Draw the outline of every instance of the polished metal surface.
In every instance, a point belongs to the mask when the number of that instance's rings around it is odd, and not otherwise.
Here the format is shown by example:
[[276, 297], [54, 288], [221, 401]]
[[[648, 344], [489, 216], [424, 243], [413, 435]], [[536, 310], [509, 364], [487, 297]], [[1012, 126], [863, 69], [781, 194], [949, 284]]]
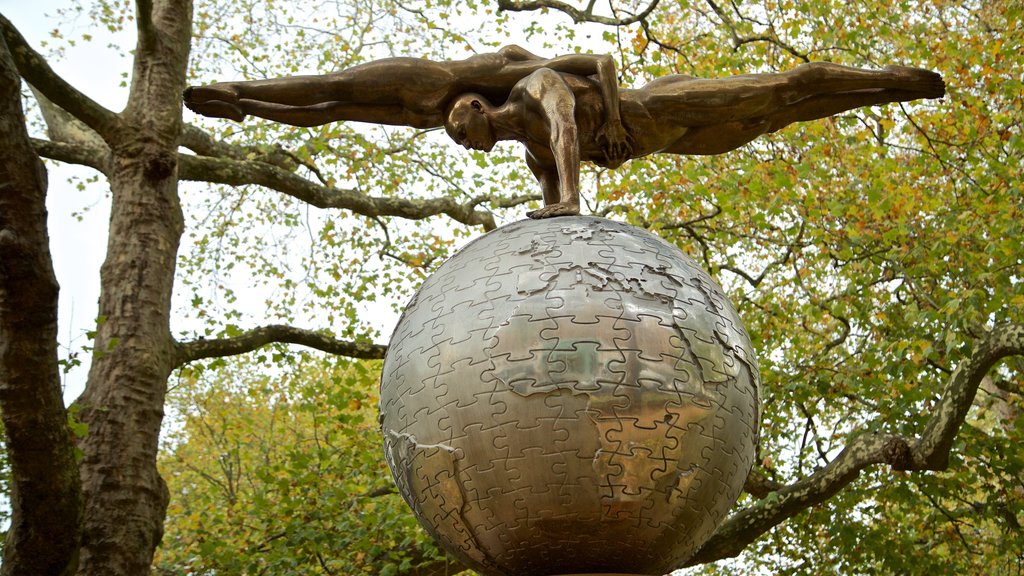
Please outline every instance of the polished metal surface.
[[427, 530], [461, 561], [487, 575], [520, 576], [597, 573], [662, 574], [686, 560], [708, 538], [736, 500], [753, 461], [758, 428], [759, 384], [754, 353], [738, 316], [715, 282], [683, 253], [646, 231], [595, 217], [568, 217], [516, 222], [475, 240], [438, 269], [424, 284], [400, 319], [384, 364], [381, 391], [381, 418], [386, 456], [399, 489]]

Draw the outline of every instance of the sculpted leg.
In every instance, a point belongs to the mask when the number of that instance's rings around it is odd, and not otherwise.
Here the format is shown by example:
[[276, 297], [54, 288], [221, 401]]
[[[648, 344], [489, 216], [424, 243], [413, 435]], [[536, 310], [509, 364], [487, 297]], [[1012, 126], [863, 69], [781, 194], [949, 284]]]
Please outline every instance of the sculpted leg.
[[[241, 122], [247, 114], [277, 119], [261, 114], [261, 105], [294, 107], [312, 105], [327, 101], [323, 98], [331, 85], [330, 76], [295, 76], [275, 79], [250, 81], [216, 83], [204, 86], [189, 86], [183, 93], [183, 100], [186, 107], [199, 114], [210, 117], [230, 119]], [[327, 123], [323, 121], [315, 124], [306, 123], [296, 124], [306, 126]]]
[[769, 131], [772, 125], [769, 119], [763, 118], [753, 121], [735, 121], [691, 128], [673, 143], [661, 151], [665, 153], [688, 155], [712, 155], [721, 154], [735, 149], [753, 140]]
[[[206, 86], [191, 86], [184, 91], [183, 96], [186, 106], [200, 114], [237, 119], [238, 113], [260, 115], [259, 104], [305, 107], [327, 104], [334, 105], [401, 105], [420, 113], [429, 109], [439, 114], [454, 83], [453, 75], [444, 64], [416, 58], [390, 58], [363, 64], [334, 73], [322, 75], [304, 75], [262, 80], [214, 83]], [[322, 124], [333, 120], [325, 119], [317, 123]]]
[[413, 114], [399, 106], [393, 105], [379, 105], [353, 104], [345, 102], [327, 102], [306, 106], [291, 106], [243, 99], [238, 102], [239, 108], [247, 114], [290, 125], [307, 127], [321, 125], [329, 122], [348, 121], [357, 121], [378, 124], [408, 126], [420, 128], [428, 128], [436, 126], [441, 122], [439, 118], [429, 119], [425, 116]]
[[[815, 120], [828, 117], [861, 107], [896, 102], [912, 101], [923, 98], [935, 98], [941, 88], [941, 79], [937, 79], [940, 87], [925, 81], [919, 91], [891, 89], [871, 89], [815, 95], [782, 107], [763, 117], [690, 128], [683, 136], [661, 151], [667, 153], [690, 155], [707, 155], [720, 154], [737, 148], [764, 134], [777, 131], [792, 123]], [[911, 69], [919, 77], [921, 70]]]
[[841, 93], [815, 95], [779, 109], [767, 117], [770, 123], [767, 132], [774, 132], [792, 123], [824, 118], [861, 107], [897, 102], [905, 102], [925, 98], [935, 98], [942, 95], [943, 85], [939, 77], [939, 86], [929, 85], [919, 89], [919, 91], [895, 89], [875, 89], [859, 90]]
[[944, 84], [939, 74], [928, 70], [899, 66], [887, 66], [882, 70], [869, 70], [823, 62], [816, 62], [802, 65], [779, 75], [785, 78], [788, 85], [783, 98], [789, 104], [815, 95], [880, 89], [906, 91], [917, 93], [919, 98], [938, 98], [944, 94]]
[[221, 82], [203, 86], [192, 86], [187, 88], [183, 95], [186, 104], [202, 104], [213, 101], [225, 102], [235, 104], [241, 99], [245, 99], [296, 106], [308, 105], [320, 102], [330, 93], [332, 88], [336, 90], [345, 83], [341, 77], [343, 73], [318, 76], [292, 76], [274, 79], [230, 82]]
[[214, 99], [201, 101], [196, 101], [190, 98], [190, 89], [187, 89], [183, 95], [185, 106], [192, 111], [207, 117], [216, 118], [225, 118], [240, 122], [244, 119], [245, 114], [240, 107], [236, 103], [225, 100], [218, 100]]
[[871, 90], [887, 90], [913, 92], [916, 98], [938, 98], [944, 94], [944, 85], [939, 74], [921, 69], [893, 66], [880, 70], [868, 70], [827, 63], [810, 63], [780, 74], [751, 74], [718, 79], [669, 78], [653, 82], [639, 90], [640, 98], [650, 115], [657, 119], [669, 119], [680, 125], [693, 127], [714, 125], [736, 121], [754, 119], [770, 115], [785, 107], [819, 95]]

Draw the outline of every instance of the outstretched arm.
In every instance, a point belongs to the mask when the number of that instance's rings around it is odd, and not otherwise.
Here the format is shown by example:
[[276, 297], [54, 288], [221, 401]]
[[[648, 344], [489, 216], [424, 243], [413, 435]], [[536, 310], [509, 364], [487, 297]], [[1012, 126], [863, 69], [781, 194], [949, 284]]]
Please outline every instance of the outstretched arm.
[[597, 139], [604, 153], [606, 165], [613, 168], [618, 166], [631, 156], [632, 147], [621, 121], [618, 79], [613, 58], [608, 55], [573, 54], [557, 57], [546, 62], [545, 67], [559, 72], [581, 76], [596, 76], [599, 85], [605, 112], [605, 125], [597, 132]]
[[512, 44], [501, 47], [497, 52], [509, 61], [515, 61], [546, 60], [542, 57], [534, 54], [525, 49], [520, 46]]

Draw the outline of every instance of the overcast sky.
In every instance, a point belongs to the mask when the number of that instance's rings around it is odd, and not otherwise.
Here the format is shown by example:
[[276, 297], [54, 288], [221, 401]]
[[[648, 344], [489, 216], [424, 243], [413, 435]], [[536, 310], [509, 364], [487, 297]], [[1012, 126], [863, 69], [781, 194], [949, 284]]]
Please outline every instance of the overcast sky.
[[[96, 174], [93, 170], [47, 162], [49, 186], [47, 201], [52, 258], [60, 287], [59, 338], [63, 358], [70, 352], [78, 352], [84, 365], [66, 375], [65, 401], [74, 400], [84, 387], [89, 357], [80, 348], [90, 343], [84, 332], [94, 328], [99, 290], [99, 269], [104, 257], [109, 213], [108, 189], [104, 180], [82, 191], [67, 180], [72, 177], [87, 178]], [[122, 110], [127, 97], [127, 90], [120, 87], [120, 73], [128, 67], [107, 45], [112, 42], [120, 43], [133, 42], [130, 33], [114, 36], [95, 30], [87, 30], [95, 36], [92, 42], [81, 41], [81, 35], [87, 31], [84, 16], [78, 22], [62, 23], [55, 18], [57, 9], [71, 3], [57, 0], [0, 0], [0, 10], [21, 31], [32, 47], [46, 55], [56, 45], [50, 34], [58, 26], [64, 36], [76, 40], [76, 47], [68, 48], [63, 59], [50, 58], [49, 63], [57, 73], [91, 98], [112, 110]], [[48, 40], [51, 46], [42, 47]]]

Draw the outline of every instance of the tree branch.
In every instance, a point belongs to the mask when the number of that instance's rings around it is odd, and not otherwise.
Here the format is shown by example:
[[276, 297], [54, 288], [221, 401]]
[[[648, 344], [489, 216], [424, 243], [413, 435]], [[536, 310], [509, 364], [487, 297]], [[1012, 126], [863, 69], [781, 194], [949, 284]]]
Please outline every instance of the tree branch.
[[973, 402], [980, 383], [991, 368], [1001, 359], [1008, 356], [1024, 355], [1024, 325], [1012, 324], [996, 327], [979, 343], [970, 357], [958, 366], [950, 378], [937, 407], [922, 436], [912, 447], [913, 462], [905, 470], [945, 470], [948, 466], [948, 457], [954, 440]]
[[0, 32], [7, 44], [19, 73], [30, 85], [43, 94], [51, 101], [65, 110], [97, 132], [108, 142], [115, 138], [122, 126], [122, 121], [118, 115], [103, 107], [74, 88], [52, 70], [43, 57], [29, 46], [25, 39], [9, 20], [0, 14]]
[[746, 479], [742, 490], [757, 498], [766, 498], [771, 492], [780, 490], [784, 485], [768, 478], [754, 467]]
[[[292, 196], [321, 208], [343, 208], [367, 216], [396, 216], [411, 219], [421, 219], [440, 214], [446, 214], [458, 222], [491, 230], [496, 227], [492, 214], [475, 210], [478, 200], [463, 205], [450, 198], [415, 200], [368, 196], [357, 191], [319, 185], [293, 173], [299, 162], [282, 150], [274, 148], [267, 150], [230, 145], [216, 140], [197, 127], [185, 125], [180, 143], [203, 156], [179, 155], [179, 177], [184, 180], [205, 181], [232, 185], [259, 184]], [[76, 98], [62, 98], [66, 92], [55, 93], [42, 86], [33, 85], [53, 139], [49, 142], [33, 139], [33, 145], [40, 155], [56, 160], [89, 166], [109, 175], [109, 148], [102, 146], [104, 122], [98, 127], [89, 121], [89, 114], [109, 114], [112, 122], [120, 125], [119, 117], [99, 106], [64, 83], [67, 92]], [[21, 42], [20, 52], [34, 55], [26, 60], [34, 66], [33, 70], [45, 69], [54, 83], [63, 83], [37, 54], [33, 52], [9, 22], [0, 15], [0, 26], [6, 38], [12, 35]], [[87, 107], [77, 112], [73, 110], [81, 99], [102, 112]], [[144, 9], [146, 2], [140, 2], [139, 11]], [[76, 124], [80, 119], [85, 125]]]
[[361, 498], [375, 498], [387, 495], [398, 494], [397, 489], [394, 484], [385, 484], [387, 485], [382, 485], [368, 491], [361, 495]]
[[777, 489], [751, 506], [734, 514], [722, 524], [709, 541], [687, 562], [686, 566], [702, 564], [737, 555], [750, 543], [773, 527], [807, 508], [828, 500], [854, 480], [865, 467], [876, 464], [888, 464], [897, 470], [945, 470], [948, 466], [949, 452], [972, 404], [981, 381], [991, 368], [1002, 358], [1024, 354], [1024, 324], [998, 325], [975, 345], [973, 353], [961, 364], [949, 379], [933, 414], [920, 438], [910, 439], [896, 434], [862, 433], [854, 438], [840, 454], [825, 467], [812, 475]]
[[140, 44], [155, 45], [155, 38], [157, 31], [153, 24], [153, 0], [136, 0], [136, 16], [138, 36]]
[[738, 50], [742, 46], [749, 43], [764, 42], [774, 45], [789, 53], [804, 62], [809, 62], [809, 56], [805, 53], [801, 52], [791, 45], [781, 40], [773, 30], [769, 34], [740, 35], [734, 21], [712, 0], [705, 0], [708, 4], [719, 17], [722, 21], [730, 35], [734, 50]]
[[207, 132], [193, 125], [185, 123], [183, 127], [181, 145], [201, 156], [232, 159], [241, 161], [254, 160], [266, 163], [291, 172], [295, 170], [299, 164], [289, 153], [277, 145], [267, 146], [242, 146], [229, 144], [214, 138]]
[[590, 22], [612, 26], [626, 26], [643, 21], [653, 12], [660, 0], [652, 0], [648, 6], [640, 12], [627, 18], [610, 17], [595, 15], [592, 10], [593, 3], [591, 2], [586, 9], [582, 10], [558, 0], [498, 0], [498, 11], [508, 11], [519, 12], [534, 11], [544, 9], [550, 9], [562, 12], [571, 17], [575, 23]]
[[356, 190], [336, 188], [320, 185], [280, 168], [263, 162], [187, 155], [179, 155], [179, 177], [184, 180], [204, 181], [232, 185], [259, 184], [289, 195], [320, 208], [342, 208], [367, 216], [395, 216], [410, 219], [421, 219], [440, 214], [445, 214], [457, 221], [471, 226], [480, 225], [487, 231], [496, 227], [493, 217], [488, 213], [474, 210], [471, 205], [460, 204], [452, 198], [425, 199], [417, 200], [368, 196]]
[[58, 283], [54, 275], [47, 231], [46, 170], [30, 144], [21, 103], [21, 82], [5, 41], [0, 37], [0, 220], [0, 416], [10, 473], [7, 507], [10, 512], [10, 523], [4, 546], [1, 573], [5, 575], [24, 574], [72, 574], [77, 566], [81, 536], [82, 493], [68, 420], [61, 393], [57, 348]]
[[382, 359], [388, 347], [379, 344], [338, 340], [322, 333], [283, 325], [268, 325], [251, 330], [237, 337], [217, 339], [201, 339], [177, 344], [177, 356], [175, 364], [179, 366], [201, 359], [237, 355], [250, 352], [269, 344], [276, 342], [298, 344], [333, 354], [362, 359]]
[[[527, 194], [512, 197], [495, 199], [491, 201], [492, 205], [499, 208], [511, 208], [519, 206], [528, 202], [543, 200], [542, 194]], [[488, 196], [481, 196], [474, 199], [472, 203], [474, 205], [480, 204], [491, 198]]]
[[67, 163], [83, 165], [93, 168], [102, 173], [109, 176], [110, 172], [111, 153], [109, 148], [94, 148], [79, 144], [73, 144], [32, 138], [31, 142], [37, 154], [43, 157]]
[[[272, 149], [268, 151], [239, 147], [217, 141], [198, 128], [186, 126], [181, 142], [191, 149], [218, 155], [218, 157], [178, 154], [179, 179], [235, 185], [258, 184], [289, 195], [321, 208], [342, 208], [368, 217], [395, 216], [410, 219], [421, 219], [440, 214], [445, 214], [457, 221], [470, 226], [480, 225], [487, 231], [497, 227], [490, 212], [474, 210], [486, 197], [473, 199], [470, 203], [462, 204], [451, 198], [425, 199], [417, 200], [369, 196], [355, 190], [330, 187], [315, 183], [291, 172], [298, 165], [282, 151]], [[39, 155], [55, 160], [88, 166], [109, 175], [110, 149], [99, 139], [74, 137], [70, 143], [33, 139], [32, 143]], [[260, 153], [259, 161], [246, 159]], [[67, 129], [61, 128], [59, 133], [64, 134]]]

